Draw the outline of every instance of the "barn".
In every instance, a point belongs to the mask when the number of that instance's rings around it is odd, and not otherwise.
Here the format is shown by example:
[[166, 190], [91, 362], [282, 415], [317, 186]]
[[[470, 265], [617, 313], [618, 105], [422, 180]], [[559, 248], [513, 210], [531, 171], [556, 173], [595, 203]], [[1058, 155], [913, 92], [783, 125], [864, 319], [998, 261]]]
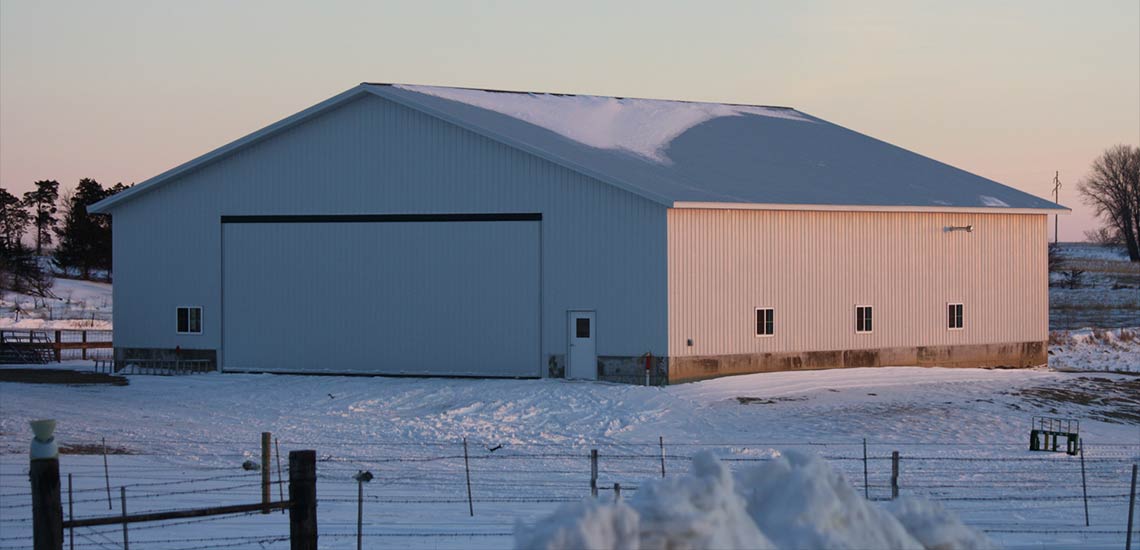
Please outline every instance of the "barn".
[[1067, 212], [1056, 204], [803, 113], [794, 108], [365, 83], [91, 206], [113, 217], [115, 354], [118, 361], [179, 358], [207, 359], [220, 371], [593, 379], [645, 383], [659, 384], [762, 371], [900, 365], [1021, 367], [1045, 363], [1048, 332], [1046, 215]]

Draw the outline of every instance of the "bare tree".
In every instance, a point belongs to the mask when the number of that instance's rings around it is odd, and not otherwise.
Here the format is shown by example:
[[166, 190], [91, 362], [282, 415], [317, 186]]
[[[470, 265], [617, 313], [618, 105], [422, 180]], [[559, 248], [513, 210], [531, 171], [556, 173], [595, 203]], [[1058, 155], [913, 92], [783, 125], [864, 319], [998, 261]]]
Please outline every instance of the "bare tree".
[[1126, 145], [1118, 145], [1110, 148], [1093, 162], [1090, 175], [1078, 185], [1078, 189], [1085, 203], [1093, 207], [1097, 213], [1104, 221], [1109, 231], [1118, 234], [1132, 262], [1140, 262], [1140, 148]]

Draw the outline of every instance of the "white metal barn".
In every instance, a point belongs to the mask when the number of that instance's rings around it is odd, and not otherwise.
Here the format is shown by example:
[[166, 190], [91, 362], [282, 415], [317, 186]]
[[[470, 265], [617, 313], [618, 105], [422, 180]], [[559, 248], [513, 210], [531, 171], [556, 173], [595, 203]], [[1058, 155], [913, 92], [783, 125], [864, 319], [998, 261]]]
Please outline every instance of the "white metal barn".
[[1046, 362], [1047, 323], [1046, 215], [1065, 208], [789, 108], [375, 84], [364, 84], [133, 187], [91, 207], [114, 217], [116, 359], [207, 358], [224, 371], [599, 378], [643, 382], [648, 364], [654, 384], [769, 370], [892, 365], [1032, 365]]

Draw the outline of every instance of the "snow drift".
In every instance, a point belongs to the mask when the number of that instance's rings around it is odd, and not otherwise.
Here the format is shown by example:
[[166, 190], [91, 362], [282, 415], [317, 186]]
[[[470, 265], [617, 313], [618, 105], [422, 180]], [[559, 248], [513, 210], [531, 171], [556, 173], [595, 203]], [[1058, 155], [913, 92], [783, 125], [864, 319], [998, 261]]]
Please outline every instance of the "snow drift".
[[752, 115], [811, 122], [809, 118], [791, 109], [664, 100], [530, 93], [496, 92], [472, 89], [411, 85], [395, 85], [402, 89], [464, 103], [503, 114], [546, 129], [570, 139], [595, 148], [626, 151], [655, 162], [668, 163], [664, 150], [677, 137], [689, 129], [714, 118], [733, 116]]
[[796, 452], [789, 452], [766, 464], [734, 474], [708, 451], [695, 457], [690, 475], [645, 483], [631, 501], [612, 503], [588, 501], [567, 505], [532, 526], [516, 526], [516, 548], [562, 550], [583, 548], [632, 550], [649, 549], [745, 548], [752, 549], [860, 549], [864, 548], [962, 550], [993, 547], [983, 534], [965, 525], [938, 504], [918, 499], [903, 499], [881, 508], [861, 497], [839, 473], [818, 457]]

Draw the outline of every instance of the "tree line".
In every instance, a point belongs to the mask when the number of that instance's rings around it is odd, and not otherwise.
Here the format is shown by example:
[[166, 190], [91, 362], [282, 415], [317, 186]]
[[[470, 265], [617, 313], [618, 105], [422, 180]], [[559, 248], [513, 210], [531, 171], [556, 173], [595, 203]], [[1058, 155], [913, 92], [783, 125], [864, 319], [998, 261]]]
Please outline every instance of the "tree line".
[[1086, 238], [1090, 241], [1099, 244], [1121, 246], [1126, 250], [1131, 262], [1140, 262], [1140, 146], [1117, 145], [1108, 149], [1093, 162], [1090, 175], [1081, 182], [1078, 188], [1084, 202], [1093, 208], [1105, 224], [1100, 228], [1086, 233]]
[[[18, 197], [0, 186], [0, 288], [46, 297], [50, 292], [52, 270], [89, 280], [96, 278], [109, 279], [112, 268], [112, 224], [110, 216], [88, 213], [88, 206], [128, 188], [120, 183], [105, 188], [94, 179], [83, 178], [74, 189], [61, 192], [59, 181], [43, 180], [35, 182], [34, 189]], [[30, 236], [30, 245], [25, 243], [25, 236]]]

